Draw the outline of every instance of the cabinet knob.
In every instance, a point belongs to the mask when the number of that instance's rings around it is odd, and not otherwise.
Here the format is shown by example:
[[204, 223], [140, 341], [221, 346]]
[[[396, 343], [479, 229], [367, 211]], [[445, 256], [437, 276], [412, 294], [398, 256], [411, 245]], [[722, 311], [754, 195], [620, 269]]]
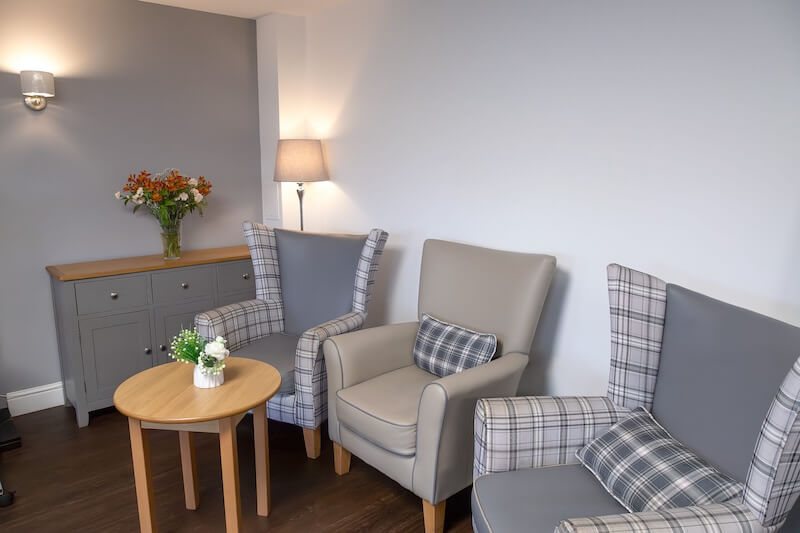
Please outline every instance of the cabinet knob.
[[185, 282], [183, 282], [179, 285], [184, 289], [188, 289], [189, 288], [189, 284]]
[[110, 297], [112, 300], [116, 300], [118, 298], [119, 294], [116, 292], [112, 292], [110, 293]]
[[160, 344], [159, 346], [159, 350], [163, 352], [166, 351], [167, 347], [163, 344]]
[[144, 351], [145, 354], [150, 355], [152, 352], [151, 348], [147, 347], [149, 348], [145, 348]]
[[250, 277], [249, 273], [244, 273], [243, 275], [242, 273], [242, 277], [244, 280], [248, 280]]

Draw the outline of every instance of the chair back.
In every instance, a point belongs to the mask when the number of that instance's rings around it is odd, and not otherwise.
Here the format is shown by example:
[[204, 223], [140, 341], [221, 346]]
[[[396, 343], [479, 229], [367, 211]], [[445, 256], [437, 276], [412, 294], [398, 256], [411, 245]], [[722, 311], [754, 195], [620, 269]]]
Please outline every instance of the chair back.
[[673, 436], [709, 461], [741, 482], [745, 481], [763, 421], [781, 384], [800, 353], [800, 328], [773, 319], [711, 298], [676, 285], [667, 284], [664, 330], [653, 404], [653, 414]]
[[442, 320], [475, 330], [495, 334], [498, 340], [497, 354], [512, 352], [529, 352], [539, 318], [556, 266], [556, 259], [548, 255], [508, 252], [438, 240], [426, 240], [424, 244], [420, 277], [418, 308], [419, 317], [425, 312]]
[[308, 329], [352, 311], [357, 268], [362, 251], [367, 240], [367, 235], [322, 234], [275, 229], [275, 233], [280, 275], [280, 282], [284, 312], [284, 332], [299, 335]]

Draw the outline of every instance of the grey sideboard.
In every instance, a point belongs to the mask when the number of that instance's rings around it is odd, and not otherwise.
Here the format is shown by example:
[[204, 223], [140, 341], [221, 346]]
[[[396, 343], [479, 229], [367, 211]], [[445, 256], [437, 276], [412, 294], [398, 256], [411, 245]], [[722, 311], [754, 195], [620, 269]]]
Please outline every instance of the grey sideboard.
[[111, 406], [114, 390], [127, 378], [147, 368], [169, 362], [168, 352], [172, 338], [183, 328], [193, 327], [194, 314], [222, 305], [255, 298], [254, 276], [249, 252], [246, 246], [229, 247], [184, 252], [179, 260], [166, 261], [159, 255], [52, 266], [46, 268], [50, 274], [62, 376], [67, 402], [74, 406], [79, 427], [89, 425], [89, 412]]

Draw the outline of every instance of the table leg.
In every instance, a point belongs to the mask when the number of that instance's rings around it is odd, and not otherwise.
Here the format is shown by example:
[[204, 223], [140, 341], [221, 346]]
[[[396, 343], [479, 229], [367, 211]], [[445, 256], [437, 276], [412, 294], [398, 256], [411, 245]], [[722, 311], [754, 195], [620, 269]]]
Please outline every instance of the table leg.
[[227, 533], [238, 533], [241, 528], [241, 508], [239, 488], [239, 477], [236, 426], [234, 417], [219, 419], [220, 439], [220, 447], [226, 527]]
[[194, 441], [193, 433], [186, 431], [179, 431], [180, 453], [184, 488], [186, 508], [190, 510], [196, 510], [199, 502], [198, 481]]
[[270, 480], [269, 461], [268, 428], [266, 413], [266, 403], [254, 409], [253, 416], [255, 450], [255, 458], [257, 501], [257, 514], [260, 516], [268, 516], [270, 511]]
[[147, 431], [142, 429], [140, 419], [128, 418], [129, 426], [135, 484], [141, 533], [153, 533], [157, 531], [155, 519], [154, 496], [151, 473], [149, 441]]

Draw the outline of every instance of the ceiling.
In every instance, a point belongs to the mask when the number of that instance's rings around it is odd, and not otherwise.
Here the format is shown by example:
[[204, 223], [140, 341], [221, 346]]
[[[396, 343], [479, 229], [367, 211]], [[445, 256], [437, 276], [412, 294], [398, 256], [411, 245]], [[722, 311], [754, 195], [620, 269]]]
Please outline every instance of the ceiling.
[[140, 0], [147, 2], [220, 14], [248, 18], [256, 18], [271, 13], [280, 13], [301, 16], [312, 14], [318, 11], [341, 4], [347, 0]]

